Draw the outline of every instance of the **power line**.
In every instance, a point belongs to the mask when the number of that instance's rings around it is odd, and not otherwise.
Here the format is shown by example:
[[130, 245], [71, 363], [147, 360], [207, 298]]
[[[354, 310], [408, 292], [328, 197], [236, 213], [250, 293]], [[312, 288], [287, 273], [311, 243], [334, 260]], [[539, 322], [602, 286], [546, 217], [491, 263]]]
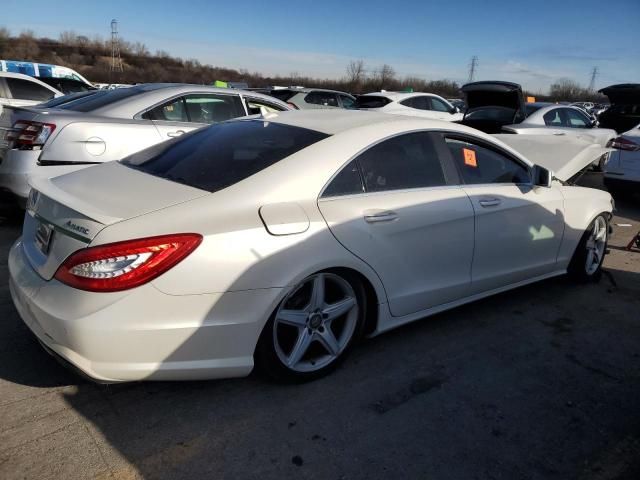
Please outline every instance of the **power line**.
[[473, 83], [475, 76], [478, 65], [478, 57], [474, 55], [471, 59], [471, 61], [469, 67], [469, 72], [468, 81]]

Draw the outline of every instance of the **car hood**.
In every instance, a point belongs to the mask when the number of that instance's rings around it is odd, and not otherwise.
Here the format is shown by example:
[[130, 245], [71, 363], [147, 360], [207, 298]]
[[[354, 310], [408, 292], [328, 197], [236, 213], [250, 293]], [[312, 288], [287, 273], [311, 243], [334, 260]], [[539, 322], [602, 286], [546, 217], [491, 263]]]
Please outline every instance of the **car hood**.
[[599, 90], [599, 93], [601, 93], [609, 98], [611, 104], [640, 104], [640, 84], [616, 84]]
[[521, 154], [531, 162], [552, 171], [556, 179], [567, 181], [588, 167], [605, 153], [612, 150], [583, 139], [540, 135], [529, 135], [497, 134], [493, 136]]
[[525, 103], [521, 86], [515, 83], [498, 81], [482, 81], [465, 84], [461, 89], [465, 96], [465, 102], [467, 106], [467, 111], [479, 108], [492, 106], [505, 107], [524, 112], [524, 107]]
[[[157, 177], [129, 168], [117, 162], [109, 162], [64, 175], [47, 179], [37, 178], [31, 184], [33, 190], [28, 202], [22, 237], [23, 249], [31, 266], [45, 279], [51, 279], [60, 265], [71, 253], [87, 246], [103, 228], [115, 223], [209, 195], [208, 192]], [[38, 231], [43, 223], [55, 231], [49, 250], [44, 255], [37, 239]]]

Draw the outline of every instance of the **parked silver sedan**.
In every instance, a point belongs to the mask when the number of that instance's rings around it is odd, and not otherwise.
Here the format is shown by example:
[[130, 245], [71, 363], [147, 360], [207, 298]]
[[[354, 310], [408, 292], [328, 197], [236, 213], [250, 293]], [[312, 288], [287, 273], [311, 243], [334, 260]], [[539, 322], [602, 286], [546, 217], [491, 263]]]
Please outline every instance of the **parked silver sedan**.
[[99, 91], [52, 107], [22, 107], [5, 109], [0, 120], [0, 129], [4, 128], [9, 138], [0, 168], [0, 189], [8, 191], [23, 205], [28, 195], [30, 179], [38, 177], [50, 178], [95, 164], [119, 159], [155, 144], [168, 140], [205, 125], [248, 115], [292, 109], [287, 104], [272, 97], [248, 91], [216, 88], [199, 85], [177, 84], [145, 84], [123, 89]]

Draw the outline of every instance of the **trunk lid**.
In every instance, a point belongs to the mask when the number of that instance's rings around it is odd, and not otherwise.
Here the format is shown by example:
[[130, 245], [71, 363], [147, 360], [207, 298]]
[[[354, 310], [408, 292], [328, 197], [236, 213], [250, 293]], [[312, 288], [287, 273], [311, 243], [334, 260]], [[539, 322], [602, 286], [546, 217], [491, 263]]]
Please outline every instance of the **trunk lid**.
[[524, 114], [524, 106], [525, 104], [521, 86], [515, 83], [498, 81], [480, 81], [466, 84], [460, 88], [464, 94], [467, 107], [467, 111], [478, 108], [491, 106], [511, 108], [515, 111], [522, 111]]
[[563, 136], [559, 137], [554, 136], [532, 135], [497, 134], [493, 136], [521, 154], [531, 162], [551, 170], [556, 178], [562, 181], [567, 181], [588, 167], [605, 153], [612, 150], [582, 139]]
[[640, 84], [633, 84], [618, 84], [609, 86], [598, 91], [608, 97], [612, 105], [617, 104], [640, 104]]
[[115, 223], [207, 195], [208, 192], [150, 175], [124, 166], [117, 162], [109, 162], [65, 175], [48, 179], [36, 179], [32, 185], [33, 189], [28, 201], [22, 239], [24, 252], [32, 267], [45, 279], [51, 279], [62, 262], [72, 253], [87, 246], [103, 228]]

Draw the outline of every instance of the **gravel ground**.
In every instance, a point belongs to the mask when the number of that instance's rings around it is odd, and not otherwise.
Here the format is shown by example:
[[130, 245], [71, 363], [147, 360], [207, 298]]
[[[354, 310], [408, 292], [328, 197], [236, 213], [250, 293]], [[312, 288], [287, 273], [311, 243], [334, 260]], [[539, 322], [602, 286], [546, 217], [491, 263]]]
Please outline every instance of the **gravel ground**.
[[[100, 386], [82, 380], [60, 366], [42, 350], [17, 315], [8, 292], [6, 258], [8, 249], [20, 232], [20, 219], [2, 218], [0, 230], [0, 478], [78, 478], [349, 479], [402, 478], [441, 479], [552, 479], [634, 480], [640, 478], [640, 252], [627, 252], [622, 248], [640, 227], [640, 201], [619, 201], [605, 274], [599, 284], [575, 285], [565, 278], [548, 280], [450, 311], [362, 343], [340, 370], [322, 380], [299, 386], [277, 386], [255, 376], [236, 380], [182, 383], [148, 383]], [[593, 173], [583, 181], [597, 186], [600, 177]]]

